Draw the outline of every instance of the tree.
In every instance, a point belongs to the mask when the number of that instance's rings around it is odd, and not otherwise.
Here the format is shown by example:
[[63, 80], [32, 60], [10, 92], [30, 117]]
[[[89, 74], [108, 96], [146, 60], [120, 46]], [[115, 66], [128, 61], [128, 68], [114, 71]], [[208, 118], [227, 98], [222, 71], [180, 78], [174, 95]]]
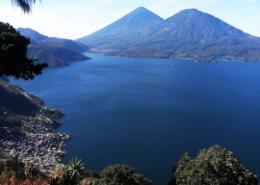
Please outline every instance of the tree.
[[27, 13], [31, 11], [31, 9], [32, 5], [37, 1], [35, 0], [11, 0], [11, 2], [15, 5], [20, 7], [23, 11]]
[[27, 57], [27, 47], [30, 43], [30, 40], [24, 37], [18, 32], [10, 25], [6, 23], [1, 23], [0, 21], [0, 77], [3, 76], [13, 76], [16, 78], [21, 78], [26, 80], [31, 79], [32, 79], [37, 75], [41, 74], [42, 70], [48, 66], [45, 64], [35, 64], [36, 60], [28, 58]]
[[[42, 70], [48, 65], [46, 64], [36, 64], [36, 59], [27, 58], [27, 48], [30, 43], [30, 40], [24, 37], [18, 32], [9, 24], [0, 22], [0, 77], [5, 76], [13, 76], [16, 78], [21, 78], [25, 80], [32, 79], [37, 75], [41, 74]], [[26, 13], [30, 13], [32, 5], [37, 1], [35, 0], [11, 0], [12, 3], [20, 7]]]
[[188, 154], [185, 154], [179, 161], [176, 165], [176, 170], [173, 171], [173, 177], [169, 184], [170, 185], [257, 185], [257, 177], [251, 172], [241, 165], [237, 159], [232, 152], [218, 146], [213, 146], [212, 148], [206, 149], [200, 151], [195, 159], [191, 159]]

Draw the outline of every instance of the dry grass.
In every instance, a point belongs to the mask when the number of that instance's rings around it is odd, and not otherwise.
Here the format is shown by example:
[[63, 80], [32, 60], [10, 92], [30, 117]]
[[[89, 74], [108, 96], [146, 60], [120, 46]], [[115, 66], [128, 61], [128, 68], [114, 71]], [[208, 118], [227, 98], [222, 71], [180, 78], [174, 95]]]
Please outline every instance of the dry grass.
[[20, 180], [17, 179], [15, 175], [12, 175], [10, 179], [5, 180], [5, 182], [0, 182], [0, 185], [49, 185], [49, 183], [45, 180], [44, 179], [39, 177], [37, 178], [27, 178]]

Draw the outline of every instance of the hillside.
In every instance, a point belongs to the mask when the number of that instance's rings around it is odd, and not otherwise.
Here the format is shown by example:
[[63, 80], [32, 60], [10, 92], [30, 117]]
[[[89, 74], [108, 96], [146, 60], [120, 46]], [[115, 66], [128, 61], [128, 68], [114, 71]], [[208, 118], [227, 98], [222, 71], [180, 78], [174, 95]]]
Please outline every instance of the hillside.
[[69, 49], [70, 49], [77, 52], [86, 52], [88, 51], [88, 47], [85, 45], [81, 43], [73, 41], [68, 39], [64, 39], [53, 37], [48, 37], [48, 38], [40, 42], [41, 45], [56, 47], [63, 47]]
[[[118, 33], [117, 37], [110, 37], [116, 41], [108, 42], [106, 38], [101, 46], [93, 44], [91, 46], [92, 51], [94, 51], [111, 55], [118, 55], [130, 57], [155, 58], [181, 58], [202, 61], [212, 61], [220, 59], [231, 60], [241, 60], [245, 61], [256, 60], [260, 60], [260, 39], [246, 33], [211, 15], [195, 9], [188, 9], [180, 12], [154, 26], [146, 26], [147, 30], [138, 36], [138, 40], [131, 36], [127, 44], [118, 44], [117, 40], [122, 35], [127, 34], [136, 33], [136, 29]], [[80, 39], [81, 42], [88, 43], [91, 39], [91, 43], [100, 43], [99, 39], [93, 34], [85, 38], [88, 40]], [[123, 24], [114, 24], [118, 26], [112, 29], [125, 30], [121, 28]], [[100, 31], [106, 30], [112, 26], [110, 26]]]
[[41, 34], [38, 32], [32, 29], [28, 28], [18, 28], [17, 31], [21, 33], [20, 34], [26, 37], [28, 37], [32, 40], [36, 42], [39, 42], [44, 40], [48, 38], [48, 36]]
[[29, 161], [39, 168], [41, 171], [45, 172], [50, 170], [54, 170], [54, 166], [59, 165], [63, 158], [64, 150], [64, 141], [68, 139], [68, 135], [55, 132], [58, 124], [57, 124], [56, 120], [64, 114], [56, 110], [47, 108], [40, 99], [27, 93], [20, 88], [12, 85], [8, 82], [0, 79], [0, 95], [1, 99], [0, 104], [0, 153], [9, 156], [17, 156], [24, 162]]
[[85, 45], [68, 39], [57, 38], [53, 37], [49, 37], [29, 28], [18, 28], [18, 31], [23, 35], [31, 39], [31, 43], [29, 47], [28, 52], [29, 57], [31, 57], [36, 58], [39, 63], [47, 63], [49, 67], [58, 67], [65, 66], [69, 65], [70, 62], [72, 62], [89, 59], [89, 58], [82, 54], [82, 52], [86, 52], [89, 48]]
[[47, 43], [41, 44], [43, 43], [34, 43], [29, 46], [28, 51], [28, 56], [34, 58], [36, 58], [38, 63], [47, 63], [49, 67], [58, 67], [67, 66], [70, 64], [69, 63], [83, 60], [90, 59], [89, 58], [77, 51], [69, 49], [66, 47], [62, 47], [50, 45]]

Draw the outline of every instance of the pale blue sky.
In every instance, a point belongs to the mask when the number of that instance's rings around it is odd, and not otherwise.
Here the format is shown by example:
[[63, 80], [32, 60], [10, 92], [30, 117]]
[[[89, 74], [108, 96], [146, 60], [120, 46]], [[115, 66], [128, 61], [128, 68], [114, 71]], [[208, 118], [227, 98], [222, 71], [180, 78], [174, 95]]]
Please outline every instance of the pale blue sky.
[[220, 18], [229, 23], [253, 35], [260, 36], [260, 0], [42, 0], [42, 2], [35, 5], [32, 13], [28, 15], [24, 15], [18, 8], [14, 7], [10, 4], [10, 0], [0, 0], [0, 21], [8, 22], [17, 27], [29, 27], [37, 30], [42, 33], [52, 36], [75, 39], [86, 35], [99, 29], [116, 20], [137, 7], [142, 6], [147, 8], [164, 18], [168, 18], [182, 9], [195, 8], [209, 13]]

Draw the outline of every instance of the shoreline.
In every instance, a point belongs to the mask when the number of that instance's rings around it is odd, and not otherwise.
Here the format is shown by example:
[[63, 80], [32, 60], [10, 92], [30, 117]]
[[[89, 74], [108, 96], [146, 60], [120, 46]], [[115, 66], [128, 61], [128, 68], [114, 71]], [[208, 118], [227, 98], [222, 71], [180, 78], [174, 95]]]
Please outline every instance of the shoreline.
[[[7, 82], [0, 81], [0, 86], [8, 89], [8, 93], [13, 93], [17, 96], [21, 96], [27, 100], [31, 103], [36, 104], [37, 108], [36, 113], [31, 115], [19, 114], [4, 107], [4, 108], [0, 106], [0, 130], [1, 134], [0, 139], [0, 151], [12, 157], [16, 157], [22, 162], [26, 163], [30, 163], [39, 168], [42, 173], [49, 174], [58, 167], [64, 166], [65, 144], [70, 138], [69, 134], [57, 132], [57, 127], [59, 126], [58, 119], [65, 115], [61, 112], [55, 109], [47, 108], [40, 99], [34, 96], [29, 94], [20, 88], [12, 85]], [[24, 107], [25, 110], [28, 107]]]

